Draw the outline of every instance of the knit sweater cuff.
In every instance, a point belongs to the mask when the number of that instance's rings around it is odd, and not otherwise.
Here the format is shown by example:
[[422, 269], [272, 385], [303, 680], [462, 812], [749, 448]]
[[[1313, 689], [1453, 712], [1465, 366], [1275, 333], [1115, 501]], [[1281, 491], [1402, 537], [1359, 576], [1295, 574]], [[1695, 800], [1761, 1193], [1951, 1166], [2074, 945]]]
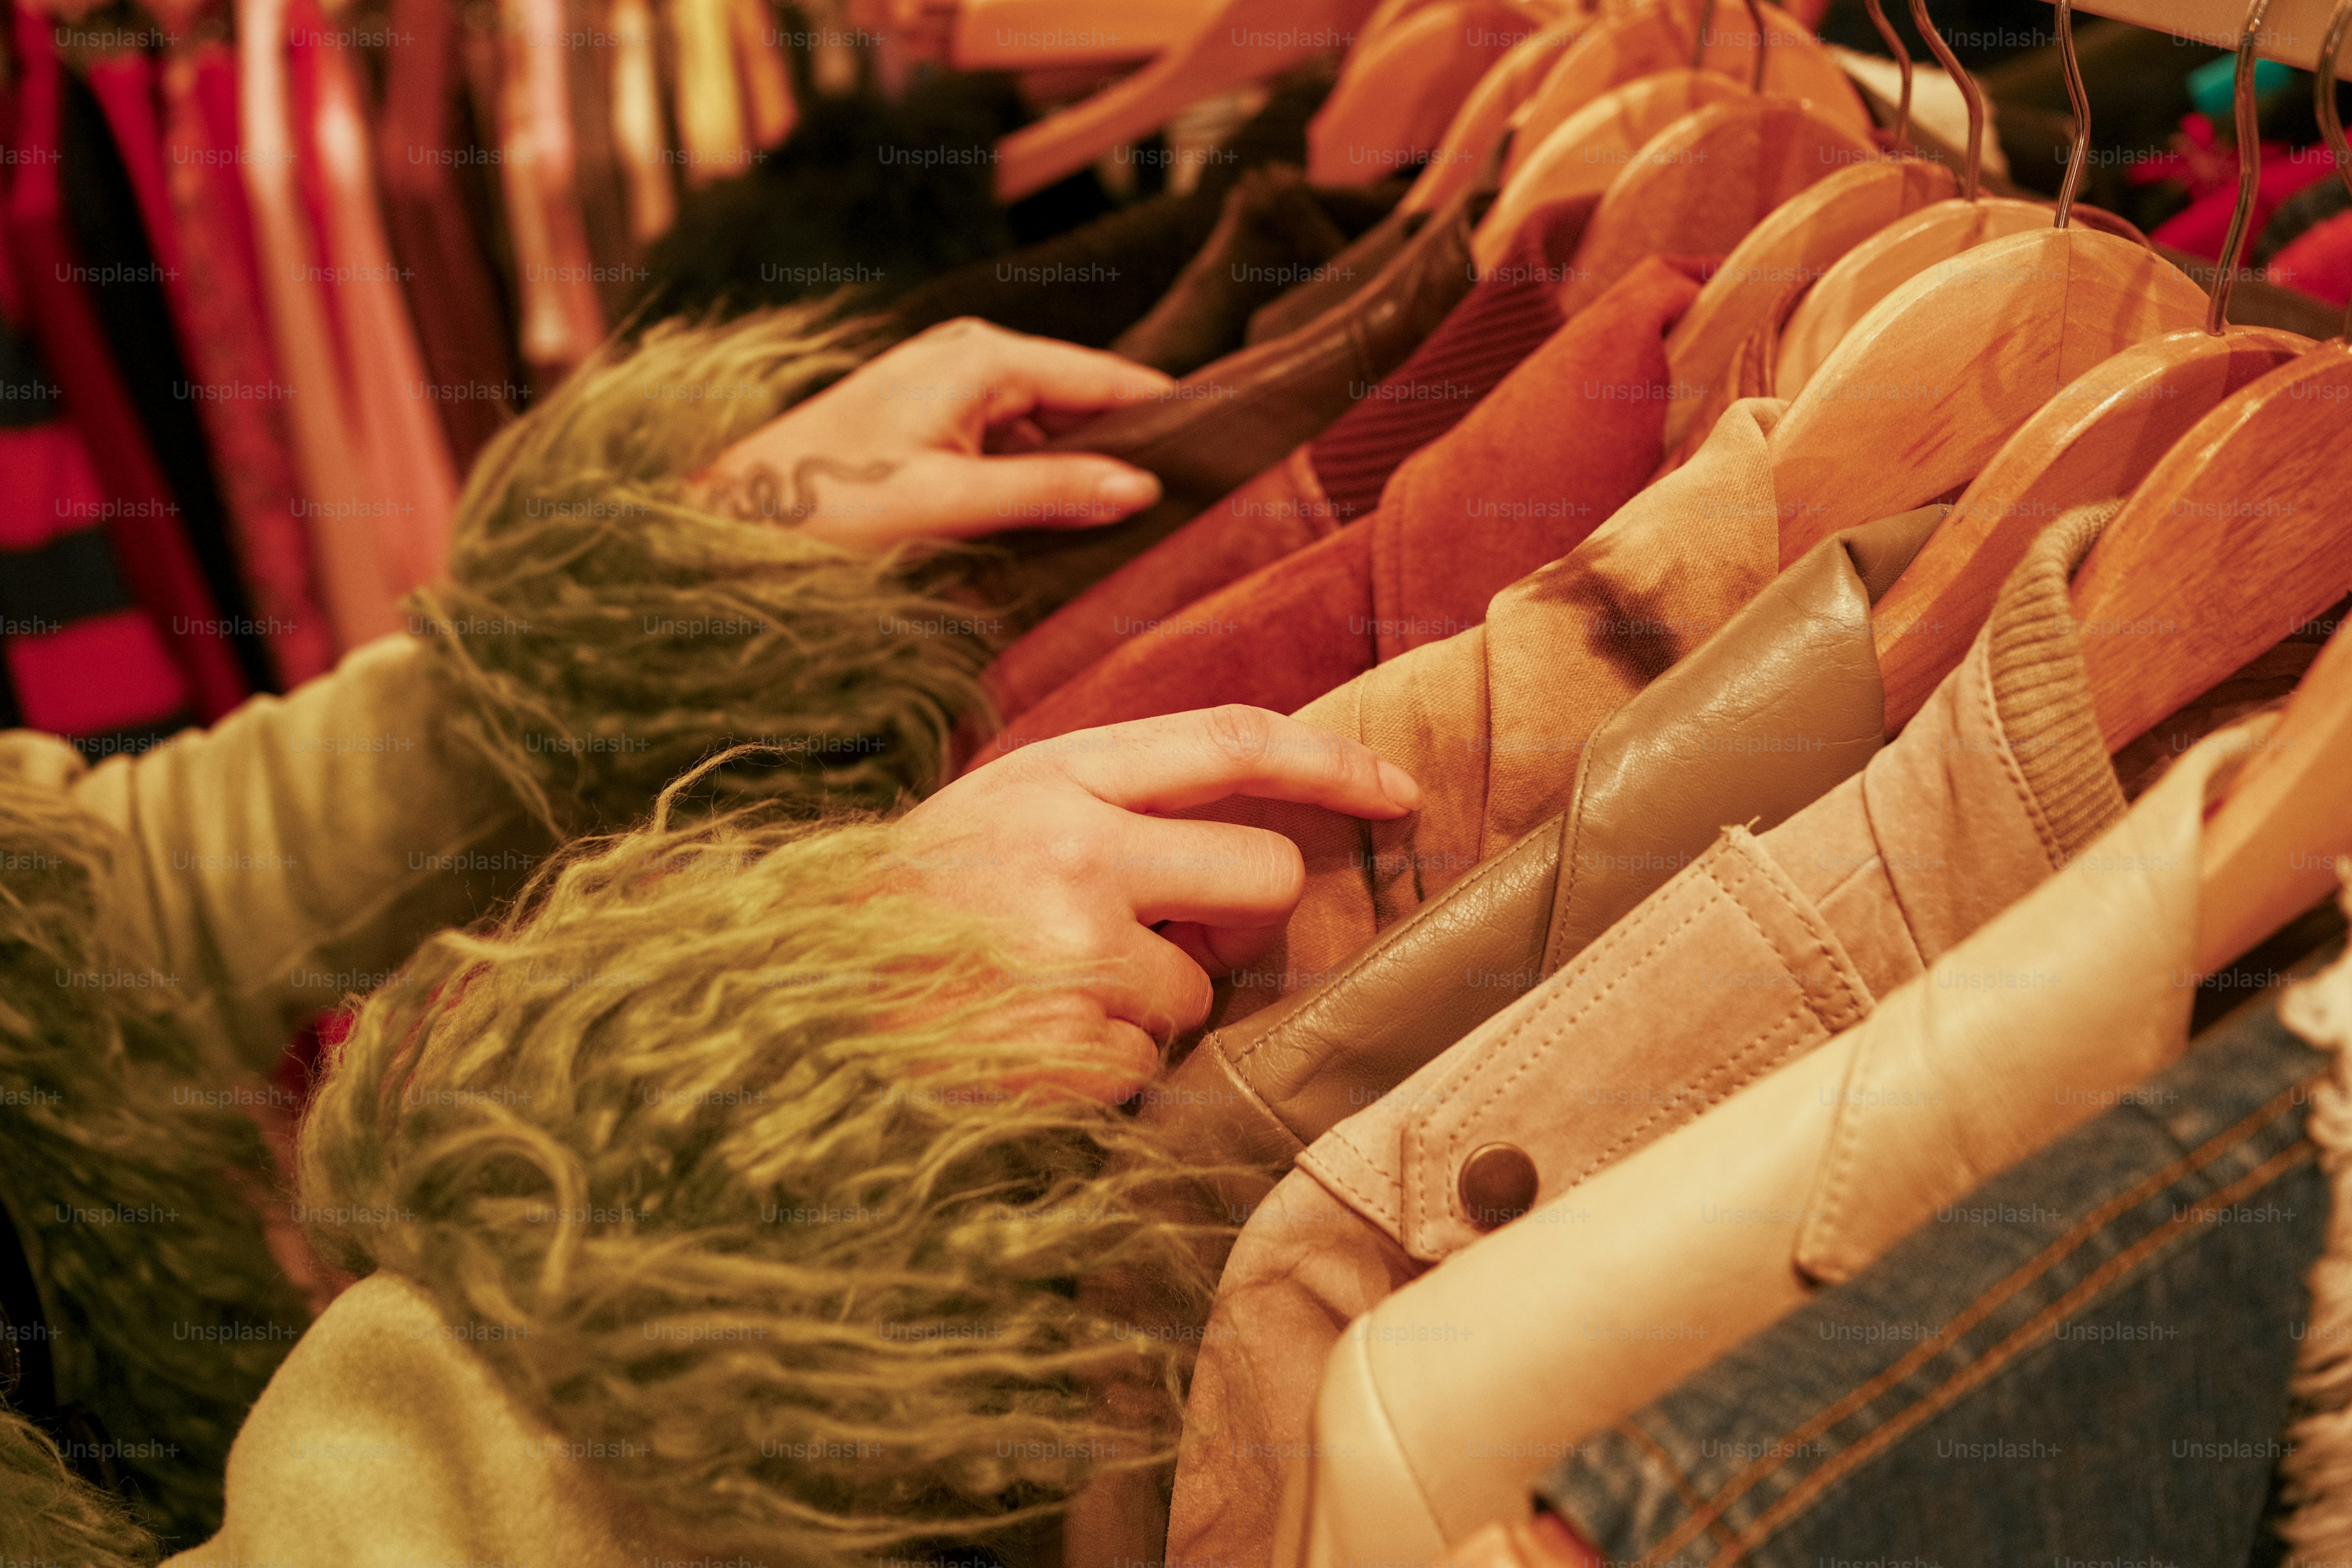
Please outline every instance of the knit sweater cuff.
[[2069, 582], [2120, 503], [2111, 501], [2072, 509], [2043, 531], [2003, 586], [1983, 634], [1990, 690], [2004, 735], [2032, 737], [2032, 744], [2012, 745], [2011, 754], [2063, 856], [2076, 855], [2124, 815], [2126, 805], [2093, 708], [2078, 627], [2068, 595]]
[[447, 580], [412, 595], [409, 626], [451, 699], [448, 732], [484, 755], [532, 813], [559, 834], [614, 828], [640, 816], [664, 784], [728, 745], [752, 743], [767, 750], [719, 778], [721, 797], [781, 799], [799, 814], [882, 808], [939, 783], [954, 718], [982, 700], [975, 675], [984, 654], [953, 608], [910, 587], [891, 560], [854, 555], [785, 527], [720, 517], [689, 504], [686, 480], [730, 444], [856, 366], [874, 342], [860, 326], [826, 326], [816, 309], [787, 307], [719, 327], [662, 326], [628, 353], [608, 350], [503, 433], [484, 455], [461, 499]]

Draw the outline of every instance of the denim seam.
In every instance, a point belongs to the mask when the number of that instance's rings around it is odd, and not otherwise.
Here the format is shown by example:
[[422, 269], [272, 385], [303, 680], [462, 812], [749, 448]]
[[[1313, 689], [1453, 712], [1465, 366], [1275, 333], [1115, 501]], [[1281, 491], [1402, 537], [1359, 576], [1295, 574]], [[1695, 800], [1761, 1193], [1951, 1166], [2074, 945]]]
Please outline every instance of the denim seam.
[[[1794, 1451], [1868, 1405], [1952, 1346], [1994, 1310], [2052, 1269], [2116, 1219], [2149, 1200], [2179, 1179], [2211, 1163], [2259, 1133], [2326, 1074], [2319, 1073], [2306, 1077], [2237, 1123], [2105, 1202], [1979, 1298], [1935, 1339], [1919, 1344], [1889, 1367], [1802, 1423], [1782, 1439]], [[1722, 1483], [1704, 1510], [1674, 1531], [1654, 1550], [1670, 1552], [1714, 1521], [1738, 1498], [1782, 1466], [1784, 1460], [1766, 1458]]]
[[1737, 1564], [1822, 1493], [1892, 1443], [1997, 1373], [2020, 1353], [2042, 1340], [2058, 1322], [2098, 1297], [2118, 1279], [2194, 1231], [2211, 1232], [2213, 1211], [2270, 1184], [2315, 1154], [2315, 1146], [2304, 1138], [2275, 1154], [2189, 1212], [2204, 1219], [2169, 1219], [2091, 1273], [1928, 1395], [1887, 1419], [1814, 1471], [1763, 1511], [1740, 1534], [1738, 1551], [1723, 1566]]
[[1738, 1535], [1721, 1517], [1722, 1510], [1712, 1507], [1680, 1465], [1630, 1417], [1616, 1426], [1615, 1430], [1651, 1455], [1654, 1462], [1681, 1499], [1688, 1511], [1684, 1524], [1672, 1532], [1667, 1542], [1654, 1551], [1675, 1551], [1703, 1531], [1710, 1537], [1719, 1552], [1743, 1551]]

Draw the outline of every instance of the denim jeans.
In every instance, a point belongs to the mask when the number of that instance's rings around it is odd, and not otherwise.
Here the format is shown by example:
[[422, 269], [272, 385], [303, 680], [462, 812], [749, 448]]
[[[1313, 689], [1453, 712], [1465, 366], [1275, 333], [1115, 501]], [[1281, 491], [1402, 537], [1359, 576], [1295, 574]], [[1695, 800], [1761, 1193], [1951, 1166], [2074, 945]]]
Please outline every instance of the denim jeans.
[[2303, 1123], [2326, 1060], [2277, 1021], [2273, 990], [2205, 1031], [2182, 1060], [2055, 1144], [1989, 1182], [1878, 1260], [1573, 1453], [1538, 1482], [1538, 1497], [1616, 1565], [1750, 1564], [1774, 1568], [2237, 1568], [2276, 1552], [2263, 1522], [2288, 1413], [2287, 1383], [2305, 1331], [2304, 1275], [2325, 1247], [2329, 1196]]

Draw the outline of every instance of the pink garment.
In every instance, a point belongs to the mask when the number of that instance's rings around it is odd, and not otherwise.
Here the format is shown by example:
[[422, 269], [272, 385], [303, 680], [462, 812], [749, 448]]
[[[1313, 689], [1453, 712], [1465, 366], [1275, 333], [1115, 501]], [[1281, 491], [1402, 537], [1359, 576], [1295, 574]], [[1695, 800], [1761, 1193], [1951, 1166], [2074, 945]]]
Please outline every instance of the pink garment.
[[113, 361], [94, 307], [82, 291], [84, 275], [66, 231], [58, 140], [62, 67], [55, 51], [49, 17], [26, 8], [16, 16], [16, 81], [13, 163], [5, 198], [6, 247], [26, 327], [63, 390], [67, 421], [74, 426], [104, 498], [102, 511], [124, 582], [159, 631], [199, 714], [208, 720], [226, 713], [248, 694], [227, 642], [205, 631], [219, 619], [194, 554], [177, 522], [178, 508]]
[[[2203, 114], [2184, 115], [2174, 153], [2132, 165], [2128, 176], [2135, 184], [2178, 179], [2187, 184], [2193, 196], [2189, 206], [2160, 225], [2150, 237], [2155, 242], [2218, 263], [2236, 202], [2239, 175], [2235, 153], [2217, 150], [2215, 127]], [[2257, 235], [2280, 205], [2301, 189], [2333, 173], [2332, 157], [2325, 145], [2291, 150], [2280, 142], [2265, 142], [2261, 145], [2257, 189], [2246, 234]]]
[[522, 356], [533, 368], [557, 379], [584, 361], [606, 331], [576, 184], [576, 161], [566, 78], [565, 23], [561, 0], [501, 0], [505, 31], [499, 135], [506, 155], [500, 171], [520, 290]]
[[397, 594], [439, 577], [446, 561], [458, 481], [437, 414], [411, 390], [425, 380], [425, 363], [383, 223], [374, 180], [372, 139], [351, 53], [313, 0], [293, 0], [291, 38], [297, 57], [311, 56], [317, 88], [316, 113], [307, 147], [322, 178], [329, 251], [335, 264], [329, 286], [344, 347], [343, 377], [382, 512], [371, 518], [385, 576]]
[[2278, 251], [2266, 272], [2268, 279], [2342, 308], [2352, 300], [2352, 212], [2338, 214], [2312, 226]]

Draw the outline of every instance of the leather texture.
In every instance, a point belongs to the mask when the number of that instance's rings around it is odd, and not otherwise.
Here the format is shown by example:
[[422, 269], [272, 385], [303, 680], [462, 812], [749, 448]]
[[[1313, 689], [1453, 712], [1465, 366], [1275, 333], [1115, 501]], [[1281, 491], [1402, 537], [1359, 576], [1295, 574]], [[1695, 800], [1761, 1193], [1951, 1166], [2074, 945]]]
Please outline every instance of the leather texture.
[[1640, 692], [1593, 736], [1580, 763], [1571, 805], [1375, 939], [1326, 986], [1295, 994], [1207, 1037], [1169, 1076], [1173, 1094], [1147, 1112], [1184, 1123], [1186, 1143], [1250, 1165], [1287, 1166], [1307, 1144], [1375, 1101], [1569, 959], [1711, 843], [1726, 820], [1775, 826], [1861, 769], [1880, 746], [1884, 701], [1867, 612], [1949, 510], [1937, 505], [1838, 534], [1793, 564], [1707, 641]]
[[1010, 556], [976, 568], [971, 587], [1024, 631], [1327, 427], [1350, 405], [1357, 389], [1381, 382], [1473, 288], [1470, 232], [1493, 198], [1493, 182], [1486, 179], [1424, 226], [1375, 278], [1340, 305], [1282, 338], [1244, 349], [1187, 376], [1167, 397], [1101, 416], [1048, 443], [1045, 450], [1091, 452], [1115, 457], [1156, 474], [1164, 485], [1161, 500], [1123, 522], [1094, 530], [1011, 530], [992, 540]]
[[1353, 295], [1381, 272], [1433, 218], [1429, 212], [1395, 209], [1339, 253], [1318, 276], [1297, 284], [1254, 311], [1245, 330], [1244, 346], [1255, 346], [1279, 339], [1301, 329]]
[[2191, 997], [2174, 979], [2193, 959], [2202, 810], [2218, 769], [2255, 726], [2196, 747], [2097, 844], [1891, 995], [1867, 1019], [1559, 1199], [1568, 1226], [1521, 1222], [1387, 1298], [1338, 1343], [1324, 1374], [1303, 1462], [1293, 1469], [1271, 1562], [1282, 1568], [1331, 1568], [1366, 1557], [1444, 1560], [1447, 1542], [1524, 1512], [1528, 1486], [1552, 1456], [1636, 1409], [1805, 1300], [1813, 1284], [1846, 1279], [1948, 1205], [2095, 1115], [2186, 1049]]
[[1216, 227], [1159, 302], [1110, 345], [1112, 352], [1174, 375], [1186, 374], [1242, 346], [1250, 313], [1301, 278], [1316, 276], [1349, 243], [1349, 236], [1370, 227], [1402, 196], [1403, 186], [1393, 181], [1364, 190], [1317, 191], [1307, 186], [1300, 172], [1284, 164], [1245, 171], [1226, 195]]

